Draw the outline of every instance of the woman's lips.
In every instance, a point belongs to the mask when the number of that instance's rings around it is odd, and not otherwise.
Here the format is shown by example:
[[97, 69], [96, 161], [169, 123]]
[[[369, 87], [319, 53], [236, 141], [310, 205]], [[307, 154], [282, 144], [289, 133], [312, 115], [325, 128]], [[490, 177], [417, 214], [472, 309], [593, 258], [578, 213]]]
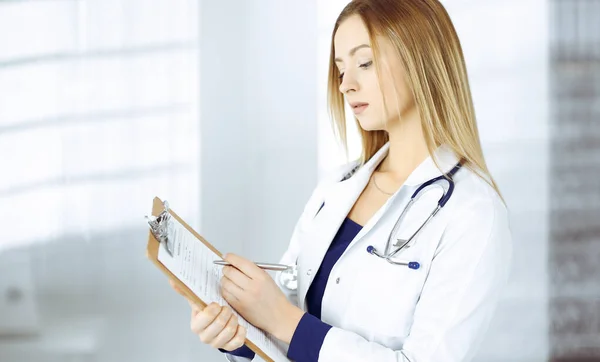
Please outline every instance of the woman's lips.
[[357, 115], [362, 113], [369, 105], [368, 103], [362, 103], [357, 105], [356, 105], [352, 107], [354, 114], [356, 114]]

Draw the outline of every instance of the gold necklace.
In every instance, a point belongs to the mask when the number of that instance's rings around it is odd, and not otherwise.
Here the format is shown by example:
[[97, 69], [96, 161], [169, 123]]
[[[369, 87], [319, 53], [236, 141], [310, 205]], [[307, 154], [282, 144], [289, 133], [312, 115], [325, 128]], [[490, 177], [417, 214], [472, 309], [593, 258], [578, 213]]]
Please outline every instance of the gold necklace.
[[372, 178], [375, 186], [378, 190], [384, 194], [388, 195], [389, 196], [393, 195], [395, 193], [389, 193], [382, 190], [378, 185], [375, 178], [376, 174], [374, 173]]

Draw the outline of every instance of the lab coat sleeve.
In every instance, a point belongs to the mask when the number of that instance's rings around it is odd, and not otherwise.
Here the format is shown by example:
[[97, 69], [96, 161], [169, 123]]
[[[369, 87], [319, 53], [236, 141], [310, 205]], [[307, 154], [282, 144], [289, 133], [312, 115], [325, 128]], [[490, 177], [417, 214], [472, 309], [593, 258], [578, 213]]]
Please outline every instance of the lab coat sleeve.
[[412, 326], [401, 350], [394, 350], [366, 340], [357, 334], [334, 327], [327, 333], [317, 361], [326, 362], [347, 361], [364, 362], [368, 361], [443, 362], [462, 362], [471, 360], [476, 352], [492, 317], [501, 292], [507, 281], [511, 261], [512, 245], [506, 209], [499, 199], [478, 199], [454, 213], [444, 232], [436, 250], [420, 297], [416, 307]]

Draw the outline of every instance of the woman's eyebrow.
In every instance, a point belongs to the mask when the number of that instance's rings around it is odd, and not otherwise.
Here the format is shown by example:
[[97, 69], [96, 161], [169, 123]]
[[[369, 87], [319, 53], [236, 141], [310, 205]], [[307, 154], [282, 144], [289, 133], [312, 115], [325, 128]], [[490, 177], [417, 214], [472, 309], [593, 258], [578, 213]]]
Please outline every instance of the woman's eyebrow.
[[[352, 56], [360, 49], [363, 48], [369, 48], [371, 47], [367, 44], [362, 44], [353, 48], [349, 51], [349, 55]], [[342, 59], [338, 57], [333, 60], [336, 62], [342, 62]]]

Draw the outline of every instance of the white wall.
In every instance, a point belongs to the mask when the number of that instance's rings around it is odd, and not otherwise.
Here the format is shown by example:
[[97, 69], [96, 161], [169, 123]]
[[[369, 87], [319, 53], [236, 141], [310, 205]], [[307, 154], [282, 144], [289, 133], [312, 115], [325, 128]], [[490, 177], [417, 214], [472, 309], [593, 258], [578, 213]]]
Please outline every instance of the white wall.
[[286, 249], [294, 225], [305, 203], [316, 184], [317, 174], [317, 148], [316, 1], [288, 2], [274, 0], [255, 2], [242, 0], [233, 2], [207, 1], [203, 3], [201, 23], [201, 157], [202, 171], [201, 190], [202, 230], [207, 239], [223, 246], [222, 251], [238, 252], [251, 259], [277, 261]]

